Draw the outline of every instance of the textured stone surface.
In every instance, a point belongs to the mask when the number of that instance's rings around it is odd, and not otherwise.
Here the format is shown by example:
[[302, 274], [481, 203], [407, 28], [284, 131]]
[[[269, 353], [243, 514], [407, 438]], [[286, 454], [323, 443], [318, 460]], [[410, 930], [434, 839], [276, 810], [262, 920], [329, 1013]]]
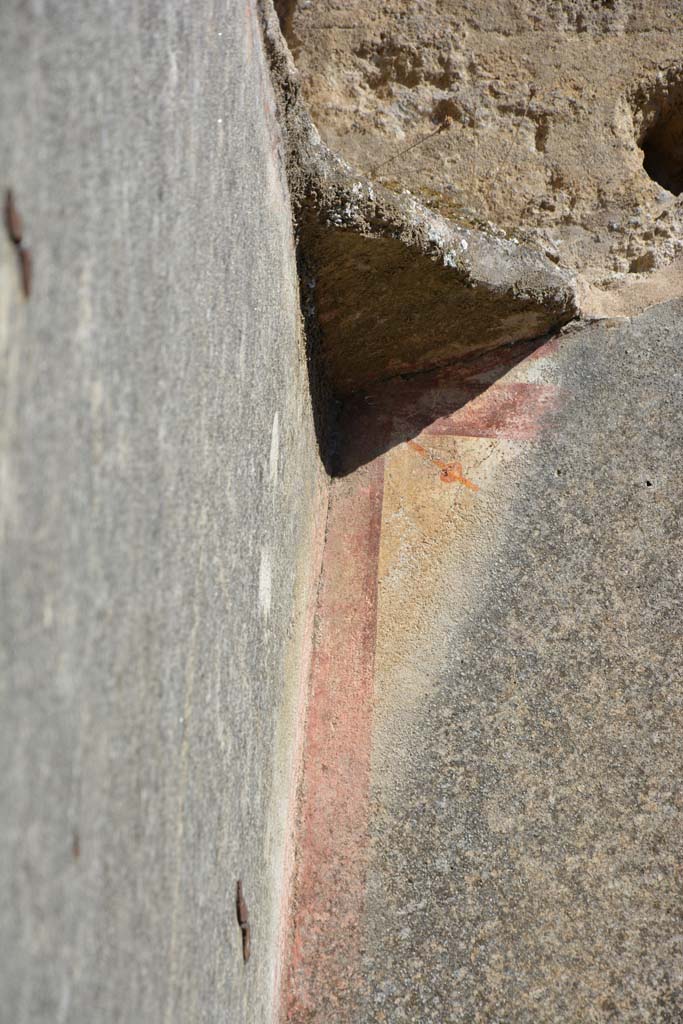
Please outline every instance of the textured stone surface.
[[[396, 0], [378, 5], [334, 0], [282, 0], [283, 18], [314, 122], [328, 145], [361, 173], [398, 191], [405, 189], [458, 223], [501, 230], [537, 245], [553, 259], [598, 281], [616, 274], [645, 272], [680, 255], [683, 201], [669, 190], [679, 188], [681, 171], [680, 128], [683, 106], [683, 18], [677, 0], [520, 0], [419, 0]], [[652, 180], [643, 168], [643, 145], [649, 138], [672, 159], [671, 179]], [[436, 132], [447, 116], [453, 120], [450, 129]]]
[[[0, 1018], [13, 1024], [226, 1021], [242, 1024], [272, 1020], [289, 772], [293, 748], [303, 564], [320, 477], [299, 311], [290, 210], [274, 108], [255, 10], [245, 1], [231, 3], [3, 4], [0, 14], [1, 187], [13, 186], [34, 258], [34, 287], [28, 303], [21, 295], [16, 251], [0, 234], [0, 521], [2, 525], [0, 795]], [[242, 877], [252, 925], [252, 957], [245, 967], [235, 912], [235, 882]]]
[[288, 172], [295, 203], [305, 306], [313, 312], [308, 324], [323, 371], [336, 394], [347, 394], [398, 373], [442, 365], [475, 349], [489, 348], [512, 340], [535, 338], [567, 322], [578, 313], [575, 278], [534, 249], [447, 221], [407, 195], [399, 195], [359, 176], [322, 142], [301, 97], [299, 78], [271, 8], [264, 3], [267, 44], [288, 151]]
[[425, 238], [415, 243], [382, 235], [362, 234], [337, 228], [315, 229], [307, 234], [306, 252], [316, 273], [313, 295], [320, 329], [322, 361], [331, 385], [339, 393], [351, 393], [371, 384], [400, 374], [441, 366], [474, 351], [489, 349], [513, 340], [536, 338], [571, 319], [577, 312], [572, 278], [529, 249], [450, 225], [444, 219], [419, 217], [409, 208], [404, 211], [406, 225], [417, 220]]

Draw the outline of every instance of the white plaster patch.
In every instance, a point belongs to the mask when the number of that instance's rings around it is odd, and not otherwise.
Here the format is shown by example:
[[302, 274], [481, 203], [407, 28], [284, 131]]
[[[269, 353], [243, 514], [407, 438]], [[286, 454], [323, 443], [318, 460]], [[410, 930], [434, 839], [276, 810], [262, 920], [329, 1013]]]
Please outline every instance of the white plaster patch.
[[279, 458], [279, 415], [277, 410], [274, 416], [271, 434], [271, 439], [269, 463], [269, 476], [271, 484], [277, 481]]
[[258, 589], [259, 605], [261, 611], [267, 618], [270, 612], [272, 593], [272, 573], [269, 547], [264, 546], [261, 551], [261, 555], [259, 571], [259, 585]]

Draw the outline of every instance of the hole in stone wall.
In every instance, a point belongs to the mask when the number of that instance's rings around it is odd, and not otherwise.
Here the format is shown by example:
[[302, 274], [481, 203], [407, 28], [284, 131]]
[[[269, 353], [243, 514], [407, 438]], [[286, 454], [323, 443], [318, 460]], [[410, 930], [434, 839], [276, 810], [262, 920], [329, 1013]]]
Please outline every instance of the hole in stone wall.
[[643, 140], [642, 146], [644, 153], [643, 166], [650, 177], [668, 191], [677, 196], [683, 191], [683, 109], [679, 109], [663, 122], [658, 122]]
[[291, 49], [293, 49], [293, 21], [296, 10], [297, 0], [274, 0], [274, 7], [279, 20], [282, 33]]
[[671, 70], [655, 84], [648, 96], [640, 95], [639, 100], [640, 130], [638, 143], [643, 152], [643, 167], [649, 177], [672, 194], [678, 196], [683, 192], [683, 76], [679, 68]]

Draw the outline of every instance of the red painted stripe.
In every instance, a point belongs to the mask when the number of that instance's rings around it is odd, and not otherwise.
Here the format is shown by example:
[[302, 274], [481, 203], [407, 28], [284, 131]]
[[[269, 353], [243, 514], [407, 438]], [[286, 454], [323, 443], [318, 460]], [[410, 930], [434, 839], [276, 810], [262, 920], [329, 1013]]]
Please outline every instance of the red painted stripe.
[[295, 713], [293, 718], [292, 753], [287, 789], [288, 797], [288, 827], [285, 839], [280, 887], [278, 952], [272, 1019], [279, 1020], [289, 937], [289, 917], [292, 904], [297, 840], [295, 818], [298, 795], [299, 780], [303, 756], [306, 711], [308, 699], [313, 651], [314, 621], [317, 610], [318, 585], [321, 578], [329, 501], [328, 492], [326, 488], [317, 495], [318, 506], [313, 519], [313, 536], [309, 548], [308, 568], [305, 587], [306, 601], [302, 631], [302, 647], [299, 661]]
[[422, 432], [427, 435], [448, 435], [502, 438], [514, 440], [529, 440], [535, 438], [551, 413], [557, 408], [559, 389], [554, 385], [539, 383], [516, 382], [507, 384], [493, 385], [452, 414], [438, 418]]
[[359, 980], [360, 939], [369, 839], [368, 830], [374, 660], [377, 610], [377, 577], [383, 490], [383, 459], [377, 458], [348, 477], [333, 481], [317, 615], [308, 714], [305, 733], [293, 910], [284, 996], [284, 1017], [289, 1024], [335, 1019], [335, 1008], [345, 1005]]

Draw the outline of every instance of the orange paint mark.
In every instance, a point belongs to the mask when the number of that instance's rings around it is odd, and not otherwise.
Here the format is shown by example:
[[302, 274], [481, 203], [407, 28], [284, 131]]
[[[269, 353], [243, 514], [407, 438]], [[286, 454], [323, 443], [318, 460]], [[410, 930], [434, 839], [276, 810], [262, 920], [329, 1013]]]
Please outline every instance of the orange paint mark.
[[425, 448], [415, 441], [410, 440], [406, 442], [409, 447], [440, 470], [440, 478], [443, 483], [459, 483], [475, 492], [479, 490], [479, 486], [464, 476], [461, 463], [453, 461], [447, 463], [433, 456]]

